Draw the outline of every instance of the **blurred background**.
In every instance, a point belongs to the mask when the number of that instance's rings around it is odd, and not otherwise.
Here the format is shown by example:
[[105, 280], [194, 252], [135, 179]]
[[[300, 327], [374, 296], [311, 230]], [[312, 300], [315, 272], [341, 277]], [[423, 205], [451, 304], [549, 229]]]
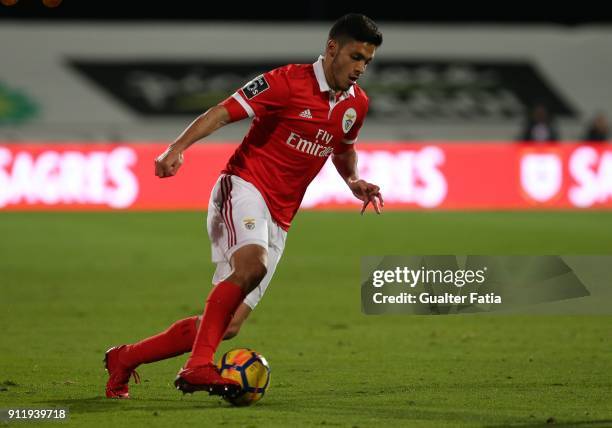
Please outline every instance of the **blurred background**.
[[[391, 2], [335, 4], [323, 1], [303, 1], [286, 8], [260, 4], [202, 5], [193, 2], [155, 3], [134, 9], [117, 2], [84, 3], [71, 0], [2, 0], [0, 19], [0, 141], [6, 142], [4, 160], [5, 192], [0, 191], [0, 206], [16, 208], [102, 206], [117, 208], [206, 208], [206, 196], [144, 203], [141, 199], [149, 184], [149, 164], [161, 147], [150, 145], [170, 143], [190, 121], [260, 73], [288, 63], [312, 63], [323, 50], [329, 28], [337, 18], [350, 11], [364, 12], [378, 23], [385, 41], [361, 82], [372, 100], [367, 120], [360, 136], [363, 175], [389, 188], [391, 208], [429, 208], [504, 209], [612, 207], [612, 154], [606, 147], [612, 103], [612, 15], [595, 8], [553, 8], [544, 12], [518, 7], [490, 7], [471, 11], [467, 8], [420, 4], [418, 9], [399, 7]], [[329, 164], [308, 192], [304, 204], [308, 207], [341, 207], [352, 204]], [[195, 170], [208, 172], [202, 187], [209, 187], [233, 149], [229, 144], [225, 149], [192, 150]], [[56, 161], [23, 144], [39, 142], [86, 144], [76, 149], [82, 156], [78, 159], [59, 146]], [[250, 123], [243, 120], [219, 131], [208, 142], [239, 143]], [[91, 143], [139, 144], [109, 157], [107, 164], [91, 153]], [[122, 194], [122, 202], [109, 202], [103, 196], [105, 182]], [[47, 184], [58, 169], [59, 183], [55, 190], [40, 190], [42, 180]], [[99, 171], [95, 178], [85, 172]]]
[[[219, 101], [258, 73], [291, 62], [313, 62], [323, 50], [330, 24], [347, 11], [360, 11], [376, 20], [384, 34], [384, 42], [362, 83], [373, 101], [362, 138], [384, 140], [560, 140], [607, 139], [612, 96], [612, 14], [593, 8], [552, 8], [544, 13], [521, 7], [484, 8], [476, 9], [420, 4], [418, 8], [402, 8], [385, 2], [339, 5], [323, 1], [302, 1], [283, 8], [246, 3], [235, 7], [179, 1], [170, 6], [161, 3], [133, 9], [116, 2], [87, 2], [48, 0], [3, 0], [0, 9], [0, 56], [0, 138], [15, 140], [43, 139], [48, 140], [83, 139], [101, 141], [145, 139], [166, 140], [174, 138], [187, 121]], [[248, 123], [222, 129], [217, 138], [234, 140], [241, 138]]]

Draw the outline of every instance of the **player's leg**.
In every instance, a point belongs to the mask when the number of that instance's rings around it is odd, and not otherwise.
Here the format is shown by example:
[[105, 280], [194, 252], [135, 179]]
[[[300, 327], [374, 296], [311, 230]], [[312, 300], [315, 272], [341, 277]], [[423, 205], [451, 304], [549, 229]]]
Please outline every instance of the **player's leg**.
[[220, 376], [213, 361], [215, 352], [234, 314], [249, 292], [256, 288], [267, 273], [268, 226], [266, 216], [267, 208], [263, 199], [259, 193], [253, 186], [241, 179], [231, 176], [222, 176], [213, 190], [208, 216], [208, 229], [212, 250], [213, 262], [218, 263], [213, 282], [216, 284], [208, 296], [202, 318], [193, 347], [192, 354], [175, 380], [175, 386], [184, 392], [202, 390], [221, 395], [239, 391], [238, 383]]
[[[129, 398], [128, 382], [131, 376], [138, 378], [135, 370], [139, 365], [159, 361], [184, 354], [191, 351], [202, 316], [194, 316], [177, 321], [164, 331], [135, 343], [111, 348], [105, 354], [105, 365], [109, 373], [109, 377], [106, 387], [106, 397], [111, 398]], [[242, 325], [253, 309], [246, 303], [242, 303], [238, 308], [224, 335], [223, 340], [231, 339], [238, 334]]]
[[[277, 232], [271, 234], [271, 244], [268, 248], [267, 272], [264, 278], [260, 281], [259, 285], [248, 294], [241, 305], [237, 309], [224, 335], [223, 340], [227, 340], [236, 336], [239, 332], [243, 324], [262, 298], [273, 276], [283, 251], [286, 232], [279, 228]], [[202, 320], [199, 316], [198, 323]]]
[[198, 391], [207, 391], [211, 394], [220, 395], [233, 395], [239, 393], [240, 389], [239, 383], [229, 379], [222, 378], [213, 362], [214, 354], [219, 344], [230, 324], [231, 319], [248, 292], [256, 287], [266, 274], [266, 263], [267, 253], [265, 249], [252, 243], [243, 247], [234, 252], [231, 258], [231, 263], [235, 271], [225, 280], [216, 285], [208, 296], [201, 323], [194, 342], [191, 356], [175, 380], [175, 386], [184, 393]]
[[140, 364], [158, 361], [180, 355], [191, 350], [197, 329], [197, 316], [193, 316], [175, 322], [165, 331], [135, 343], [111, 348], [106, 352], [104, 362], [109, 375], [106, 387], [106, 397], [111, 398], [129, 398], [128, 383], [132, 375], [138, 383], [139, 379], [135, 371]]
[[[192, 350], [197, 331], [203, 316], [196, 316], [177, 321], [164, 331], [158, 334], [132, 344], [112, 348], [106, 353], [105, 364], [109, 373], [109, 377], [106, 387], [106, 395], [110, 398], [129, 398], [128, 383], [131, 375], [138, 379], [135, 370], [140, 364], [158, 361], [183, 354]], [[252, 290], [238, 307], [223, 336], [223, 340], [231, 339], [237, 335], [247, 318], [262, 298], [273, 275], [281, 255], [284, 244], [284, 237], [285, 231], [273, 232], [271, 241], [273, 245], [268, 248], [269, 255], [267, 273], [256, 289]], [[230, 275], [231, 270], [226, 266], [219, 266], [218, 273], [221, 277]], [[281, 235], [282, 243], [278, 239], [277, 235]], [[279, 243], [283, 245], [279, 249]]]
[[[218, 265], [215, 274], [214, 283], [218, 284], [224, 280], [240, 283], [246, 289], [251, 289], [261, 275], [265, 275], [258, 286], [250, 292], [236, 311], [223, 335], [224, 340], [235, 336], [246, 319], [262, 297], [271, 279], [284, 248], [286, 233], [272, 221], [267, 208], [262, 202], [260, 195], [246, 192], [251, 214], [253, 205], [263, 206], [265, 221], [249, 218], [244, 230], [253, 232], [255, 223], [259, 223], [258, 233], [249, 233], [243, 241], [254, 241], [263, 243], [265, 234], [268, 233], [268, 260], [266, 260], [260, 249], [245, 245], [247, 249], [232, 257], [237, 269], [232, 269], [231, 265], [218, 257], [219, 250], [226, 251], [228, 247], [214, 244], [229, 238], [227, 228], [224, 235], [218, 233], [219, 225], [224, 226], [223, 213], [220, 209], [222, 205], [214, 198], [222, 195], [221, 178], [212, 193], [209, 207], [208, 228], [213, 246], [213, 261], [217, 261]], [[179, 355], [192, 350], [194, 339], [202, 317], [190, 317], [176, 322], [165, 331], [134, 344], [111, 348], [107, 353], [105, 361], [110, 376], [107, 385], [107, 396], [115, 398], [128, 398], [128, 379], [139, 364], [157, 361]], [[267, 269], [262, 269], [262, 265], [267, 264]], [[256, 196], [254, 205], [252, 196]], [[268, 227], [262, 229], [262, 223]]]
[[[265, 231], [260, 227], [245, 236], [241, 232], [238, 240], [235, 231], [235, 223], [227, 221], [231, 216], [232, 208], [242, 211], [248, 208], [250, 216], [254, 215], [255, 220], [265, 208], [265, 204], [259, 194], [259, 201], [254, 197], [256, 192], [246, 189], [243, 183], [236, 182], [237, 192], [232, 190], [233, 184], [228, 176], [221, 176], [215, 185], [210, 197], [207, 220], [208, 232], [211, 242], [213, 262], [218, 263], [213, 283], [217, 285], [229, 276], [232, 272], [228, 255], [229, 250], [238, 248], [246, 243], [257, 242], [266, 247], [267, 243], [266, 237], [262, 236]], [[192, 318], [179, 321], [166, 331], [153, 337], [148, 338], [129, 349], [138, 352], [131, 352], [127, 358], [128, 364], [123, 363], [123, 355], [127, 346], [112, 348], [108, 351], [104, 361], [109, 373], [109, 378], [106, 389], [106, 396], [116, 398], [128, 398], [128, 381], [136, 366], [142, 362], [149, 362], [184, 353], [192, 349], [196, 334], [200, 327]], [[239, 276], [244, 277], [242, 282], [251, 275], [242, 269]], [[234, 196], [234, 205], [229, 199]], [[180, 339], [175, 338], [176, 334], [180, 334]], [[235, 323], [231, 329], [237, 328]], [[245, 231], [249, 231], [245, 224]]]
[[[220, 204], [213, 204], [217, 216], [221, 216], [227, 235], [215, 233], [215, 218], [208, 225], [212, 246], [223, 249], [227, 248], [224, 252], [225, 257], [230, 259], [229, 268], [224, 262], [217, 268], [231, 270], [220, 278], [219, 272], [215, 272], [215, 279], [221, 279], [209, 294], [200, 326], [194, 344], [192, 354], [184, 367], [189, 368], [211, 364], [215, 352], [238, 306], [250, 292], [254, 290], [266, 276], [268, 269], [268, 256], [270, 215], [261, 195], [249, 184], [240, 179], [228, 176], [222, 179], [222, 195]], [[215, 256], [213, 248], [213, 260]]]
[[[246, 320], [252, 311], [252, 307], [247, 304], [246, 300], [239, 306], [231, 320], [229, 325], [223, 336], [223, 340], [228, 340], [238, 335], [243, 324]], [[198, 317], [198, 327], [201, 320], [201, 317]]]
[[[250, 313], [256, 307], [266, 291], [268, 286], [271, 281], [284, 250], [287, 232], [282, 229], [272, 220], [271, 216], [267, 213], [268, 244], [267, 253], [266, 274], [256, 287], [248, 294], [234, 315], [226, 331], [223, 339], [225, 340], [235, 336], [240, 330], [240, 328]], [[222, 274], [222, 267], [219, 272]], [[230, 276], [226, 272], [225, 276]]]
[[231, 258], [231, 264], [233, 268], [233, 272], [228, 278], [216, 285], [208, 296], [206, 305], [202, 319], [202, 323], [198, 331], [193, 347], [192, 355], [186, 363], [186, 367], [194, 367], [208, 364], [213, 362], [214, 354], [223, 336], [226, 331], [235, 312], [248, 293], [254, 289], [265, 276], [267, 271], [267, 249], [255, 244], [249, 244], [235, 251]]

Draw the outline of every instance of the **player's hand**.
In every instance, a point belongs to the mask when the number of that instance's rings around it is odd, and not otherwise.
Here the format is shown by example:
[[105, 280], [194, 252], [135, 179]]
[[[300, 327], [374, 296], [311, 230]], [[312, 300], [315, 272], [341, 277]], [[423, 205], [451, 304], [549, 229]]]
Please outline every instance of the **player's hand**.
[[156, 158], [155, 163], [155, 175], [161, 178], [164, 178], [174, 176], [183, 163], [184, 160], [183, 153], [174, 149], [170, 146], [160, 155]]
[[355, 197], [363, 201], [363, 205], [361, 209], [362, 216], [367, 206], [368, 206], [371, 202], [377, 214], [381, 214], [382, 209], [384, 206], [384, 201], [382, 195], [381, 195], [379, 186], [369, 183], [364, 180], [356, 180], [348, 183], [349, 187], [353, 193]]

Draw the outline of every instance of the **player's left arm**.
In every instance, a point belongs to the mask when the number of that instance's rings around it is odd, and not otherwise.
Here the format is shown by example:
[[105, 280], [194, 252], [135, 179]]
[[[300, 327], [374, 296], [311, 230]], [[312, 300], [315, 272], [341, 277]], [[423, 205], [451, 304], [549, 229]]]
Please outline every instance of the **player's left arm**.
[[354, 196], [363, 202], [361, 213], [362, 215], [370, 202], [371, 202], [377, 214], [380, 214], [384, 204], [383, 198], [379, 186], [368, 182], [359, 178], [357, 168], [358, 157], [353, 145], [342, 142], [344, 150], [335, 152], [332, 156], [332, 160], [338, 172], [347, 184]]

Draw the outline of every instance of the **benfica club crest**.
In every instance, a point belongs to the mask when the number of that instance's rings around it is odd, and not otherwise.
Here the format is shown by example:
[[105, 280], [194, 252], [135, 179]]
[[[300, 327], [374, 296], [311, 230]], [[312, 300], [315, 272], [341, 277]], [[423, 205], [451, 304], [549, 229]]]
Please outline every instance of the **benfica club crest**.
[[253, 230], [255, 227], [255, 219], [251, 218], [250, 218], [243, 219], [243, 220], [245, 228], [249, 230]]
[[343, 133], [347, 134], [354, 124], [356, 120], [357, 116], [356, 112], [354, 108], [350, 108], [345, 111], [342, 122]]

